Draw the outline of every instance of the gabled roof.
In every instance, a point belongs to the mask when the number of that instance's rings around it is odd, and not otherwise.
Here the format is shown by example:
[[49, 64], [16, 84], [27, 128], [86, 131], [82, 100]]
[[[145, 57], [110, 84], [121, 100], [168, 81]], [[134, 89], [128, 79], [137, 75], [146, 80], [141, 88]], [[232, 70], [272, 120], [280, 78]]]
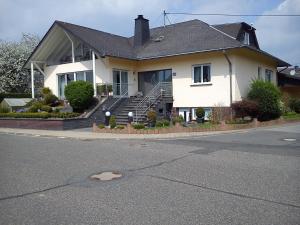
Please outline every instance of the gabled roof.
[[115, 56], [125, 58], [133, 59], [135, 58], [133, 49], [130, 43], [128, 38], [108, 33], [89, 28], [60, 21], [55, 21], [56, 25], [57, 24], [70, 33], [74, 36], [79, 38], [82, 41], [86, 43], [91, 46], [101, 54], [99, 55], [104, 55]]
[[[133, 37], [125, 37], [112, 34], [81, 26], [69, 23], [59, 21], [55, 21], [45, 36], [24, 65], [28, 65], [29, 60], [33, 57], [38, 49], [54, 27], [60, 27], [65, 31], [86, 44], [100, 56], [108, 56], [117, 57], [135, 60], [140, 60], [186, 54], [201, 52], [222, 50], [236, 48], [249, 48], [249, 46], [245, 45], [236, 39], [237, 31], [243, 23], [216, 25], [212, 26], [199, 20], [192, 20], [188, 21], [150, 29], [150, 40], [140, 47], [134, 47], [133, 42]], [[289, 64], [269, 54], [258, 49], [253, 49], [269, 57], [271, 57], [278, 62], [278, 66], [285, 66]]]

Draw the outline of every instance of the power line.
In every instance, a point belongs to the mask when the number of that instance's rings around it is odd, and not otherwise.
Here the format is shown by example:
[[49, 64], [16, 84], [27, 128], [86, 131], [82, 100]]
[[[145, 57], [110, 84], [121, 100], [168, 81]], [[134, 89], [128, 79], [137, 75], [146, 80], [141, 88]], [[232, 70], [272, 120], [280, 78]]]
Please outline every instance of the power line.
[[177, 12], [165, 12], [164, 10], [164, 15], [184, 15], [201, 16], [230, 16], [247, 17], [255, 17], [259, 16], [268, 17], [300, 17], [300, 14], [233, 14], [215, 13], [195, 13]]

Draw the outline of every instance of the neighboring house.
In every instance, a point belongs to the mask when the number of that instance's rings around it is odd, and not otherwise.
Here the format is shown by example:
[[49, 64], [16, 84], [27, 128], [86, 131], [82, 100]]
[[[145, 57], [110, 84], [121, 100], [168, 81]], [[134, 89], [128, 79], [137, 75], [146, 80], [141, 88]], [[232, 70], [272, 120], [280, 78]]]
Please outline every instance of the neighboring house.
[[[44, 85], [50, 87], [55, 95], [64, 99], [64, 86], [73, 80], [84, 80], [92, 82], [96, 93], [96, 85], [100, 83], [112, 83], [114, 96], [119, 97], [135, 96], [138, 92], [146, 96], [158, 91], [168, 89], [171, 93], [172, 99], [165, 102], [165, 110], [175, 109], [177, 113], [185, 116], [186, 120], [195, 118], [194, 108], [203, 106], [207, 112], [214, 107], [229, 108], [232, 102], [237, 101], [247, 94], [250, 81], [259, 77], [264, 77], [271, 82], [277, 83], [276, 68], [280, 66], [289, 66], [289, 64], [261, 50], [255, 34], [255, 28], [245, 23], [239, 23], [215, 25], [210, 25], [199, 20], [193, 20], [165, 26], [149, 29], [149, 21], [140, 14], [135, 20], [134, 36], [128, 38], [64, 22], [55, 21], [24, 66], [32, 69], [32, 77], [36, 68], [45, 75]], [[156, 84], [165, 84], [159, 89]]]
[[25, 105], [33, 99], [27, 98], [4, 98], [0, 104], [0, 108], [6, 108], [10, 111], [8, 112], [16, 111], [20, 109], [24, 108]]
[[278, 68], [277, 78], [278, 80], [277, 82], [282, 92], [287, 94], [292, 97], [296, 97], [300, 98], [300, 68], [296, 67], [289, 67], [285, 68]]

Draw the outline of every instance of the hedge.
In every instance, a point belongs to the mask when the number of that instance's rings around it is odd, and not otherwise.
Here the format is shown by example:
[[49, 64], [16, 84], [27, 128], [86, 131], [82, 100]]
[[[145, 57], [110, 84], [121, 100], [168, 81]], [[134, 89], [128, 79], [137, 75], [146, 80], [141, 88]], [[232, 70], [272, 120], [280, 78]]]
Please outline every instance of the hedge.
[[16, 113], [13, 112], [9, 113], [0, 113], [0, 118], [40, 118], [44, 119], [51, 118], [72, 118], [77, 117], [81, 114], [77, 113], [49, 113], [45, 112], [35, 113]]
[[0, 101], [1, 103], [3, 99], [6, 98], [30, 98], [32, 97], [31, 93], [0, 93]]

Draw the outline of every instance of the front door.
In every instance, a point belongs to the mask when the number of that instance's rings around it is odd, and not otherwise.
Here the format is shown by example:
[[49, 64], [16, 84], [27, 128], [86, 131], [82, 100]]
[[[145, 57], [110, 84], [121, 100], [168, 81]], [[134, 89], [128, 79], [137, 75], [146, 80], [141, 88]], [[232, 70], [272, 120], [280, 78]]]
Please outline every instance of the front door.
[[118, 70], [114, 70], [113, 73], [113, 93], [114, 97], [128, 96], [128, 72], [126, 71]]

